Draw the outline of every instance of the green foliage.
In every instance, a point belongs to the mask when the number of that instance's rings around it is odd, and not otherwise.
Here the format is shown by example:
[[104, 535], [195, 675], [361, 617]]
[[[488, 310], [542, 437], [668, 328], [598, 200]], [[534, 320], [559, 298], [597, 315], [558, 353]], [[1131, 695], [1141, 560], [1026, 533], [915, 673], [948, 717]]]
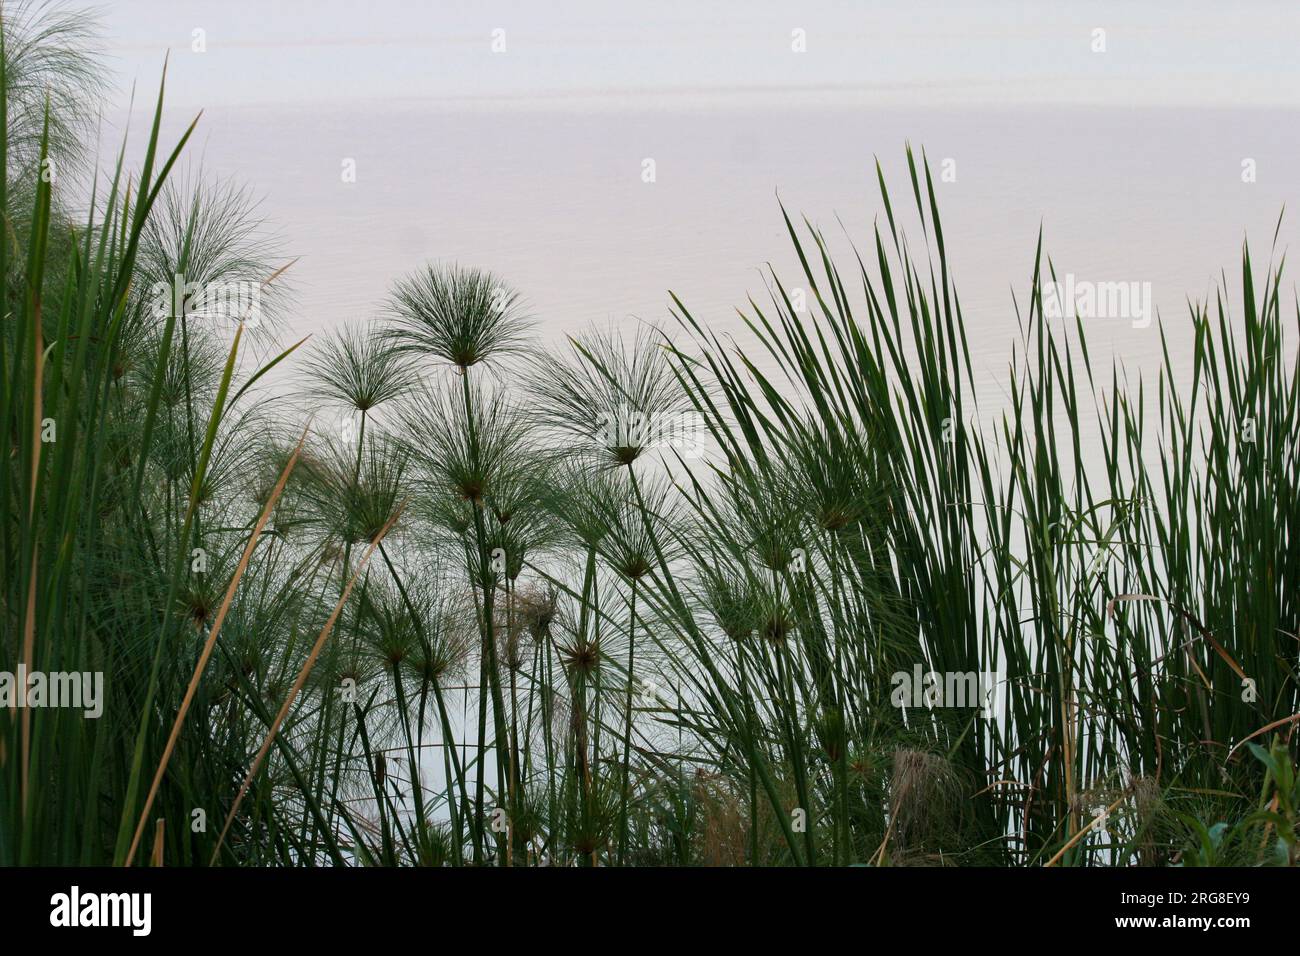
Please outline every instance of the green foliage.
[[[0, 468], [0, 671], [103, 672], [103, 716], [50, 707], [0, 709], [0, 863], [222, 865], [1296, 865], [1299, 803], [1294, 732], [1300, 708], [1296, 614], [1300, 381], [1281, 299], [1281, 266], [1256, 272], [1244, 249], [1235, 318], [1226, 289], [1190, 310], [1191, 365], [1165, 356], [1154, 387], [1092, 362], [1083, 321], [1048, 316], [1041, 289], [1055, 274], [1039, 243], [1001, 410], [977, 407], [966, 331], [927, 166], [907, 152], [919, 245], [879, 177], [886, 222], [842, 273], [820, 231], [785, 218], [812, 308], [804, 315], [781, 277], [742, 314], [756, 348], [725, 343], [673, 297], [678, 341], [657, 330], [587, 332], [559, 351], [533, 352], [517, 294], [487, 272], [428, 265], [395, 285], [390, 316], [254, 362], [245, 328], [204, 322], [192, 298], [151, 296], [158, 282], [253, 283], [282, 315], [281, 263], [243, 189], [171, 178], [192, 126], [169, 153], [159, 146], [162, 91], [141, 169], [116, 169], [75, 226], [59, 213], [58, 182], [39, 177], [42, 158], [75, 146], [76, 109], [52, 96], [33, 146], [29, 81], [72, 27], [23, 34], [6, 15], [0, 77], [6, 222], [0, 404], [7, 454]], [[998, 672], [994, 711], [896, 700], [895, 674]], [[296, 681], [302, 684], [218, 851], [217, 831]], [[657, 426], [687, 415], [708, 434], [698, 461], [657, 439]], [[282, 362], [308, 376], [297, 397], [260, 391]], [[323, 404], [336, 416], [293, 427], [293, 410]]]

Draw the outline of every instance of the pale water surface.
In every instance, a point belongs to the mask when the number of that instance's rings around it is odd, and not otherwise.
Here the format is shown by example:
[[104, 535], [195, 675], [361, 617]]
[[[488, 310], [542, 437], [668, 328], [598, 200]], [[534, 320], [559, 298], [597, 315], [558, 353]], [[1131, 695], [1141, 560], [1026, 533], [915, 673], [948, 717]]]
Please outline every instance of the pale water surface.
[[[850, 240], [870, 254], [872, 223], [883, 216], [873, 169], [879, 155], [915, 249], [921, 244], [904, 163], [904, 142], [924, 147], [936, 171], [957, 174], [938, 185], [947, 246], [967, 319], [981, 406], [999, 408], [1017, 328], [1011, 293], [1025, 301], [1039, 227], [1059, 273], [1086, 282], [1146, 283], [1170, 330], [1174, 361], [1187, 364], [1186, 301], [1210, 296], [1222, 268], [1236, 297], [1242, 240], [1248, 235], [1264, 260], [1284, 204], [1300, 215], [1300, 78], [1293, 46], [1300, 14], [1292, 4], [911, 2], [907, 3], [551, 3], [158, 2], [124, 0], [105, 13], [120, 87], [140, 83], [131, 123], [138, 156], [165, 48], [172, 49], [165, 140], [174, 141], [199, 107], [205, 110], [190, 156], [210, 175], [236, 177], [264, 197], [262, 211], [297, 262], [290, 274], [297, 294], [285, 338], [376, 314], [395, 278], [432, 258], [494, 269], [524, 292], [545, 338], [556, 340], [593, 322], [668, 321], [669, 288], [715, 330], [740, 332], [735, 308], [765, 293], [760, 269], [770, 261], [789, 286], [804, 286], [776, 202], [824, 227], [848, 279], [854, 271]], [[1089, 319], [1095, 363], [1113, 355], [1149, 375], [1159, 358], [1159, 335], [1124, 318]], [[106, 116], [105, 140], [110, 154], [129, 117], [125, 107]], [[440, 787], [441, 757], [423, 760], [427, 786]], [[1283, 248], [1298, 237], [1294, 214], [1280, 230]], [[494, 29], [505, 29], [506, 53], [490, 51]], [[793, 30], [805, 30], [807, 53], [792, 51]], [[355, 160], [356, 182], [341, 179], [344, 160]], [[1092, 50], [1097, 28], [1106, 30], [1106, 52]], [[655, 160], [655, 182], [641, 179], [645, 159]], [[1254, 160], [1255, 182], [1242, 181], [1244, 160]]]
[[[377, 313], [394, 278], [432, 258], [494, 269], [523, 292], [548, 339], [596, 322], [666, 321], [669, 288], [716, 329], [738, 329], [735, 308], [765, 294], [759, 268], [770, 261], [789, 285], [802, 284], [776, 199], [826, 229], [843, 267], [852, 273], [850, 239], [869, 251], [872, 222], [883, 215], [872, 164], [880, 156], [899, 211], [912, 207], [903, 144], [924, 147], [938, 176], [949, 158], [956, 181], [938, 183], [947, 246], [969, 325], [981, 401], [996, 403], [1016, 331], [1012, 289], [1024, 303], [1039, 226], [1059, 272], [1087, 282], [1146, 282], [1182, 357], [1187, 299], [1209, 296], [1222, 268], [1236, 294], [1243, 238], [1265, 259], [1283, 205], [1300, 213], [1300, 73], [1285, 37], [1297, 35], [1300, 13], [1289, 4], [951, 3], [662, 3], [649, 8], [593, 3], [167, 3], [127, 0], [105, 12], [120, 87], [139, 81], [132, 135], [139, 148], [165, 49], [171, 49], [167, 134], [174, 139], [199, 107], [205, 108], [189, 161], [251, 185], [288, 255], [302, 257], [290, 272], [297, 294], [288, 332], [304, 334]], [[1157, 332], [1121, 318], [1090, 320], [1095, 351], [1149, 371], [1160, 354]], [[124, 108], [106, 117], [105, 142], [115, 143], [128, 117]], [[1283, 248], [1298, 236], [1293, 215], [1280, 231]], [[792, 52], [794, 29], [805, 31], [807, 53]], [[505, 30], [506, 52], [491, 52], [495, 29]], [[343, 182], [343, 161], [355, 160], [356, 182]], [[642, 181], [646, 158], [655, 161], [656, 181]], [[1097, 28], [1105, 29], [1106, 52], [1093, 52]], [[1254, 160], [1255, 182], [1242, 182], [1245, 160]], [[922, 241], [914, 216], [906, 217], [913, 244]]]

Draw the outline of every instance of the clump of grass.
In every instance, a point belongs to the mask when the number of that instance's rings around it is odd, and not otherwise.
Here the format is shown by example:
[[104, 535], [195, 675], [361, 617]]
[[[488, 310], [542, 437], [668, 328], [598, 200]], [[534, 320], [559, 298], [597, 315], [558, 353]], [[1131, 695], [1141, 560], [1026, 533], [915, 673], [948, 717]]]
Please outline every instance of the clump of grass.
[[[113, 169], [82, 223], [68, 223], [40, 166], [78, 119], [54, 97], [33, 150], [22, 64], [59, 63], [66, 27], [25, 34], [6, 13], [0, 87], [6, 134], [0, 204], [25, 234], [0, 248], [9, 318], [0, 331], [0, 414], [9, 453], [0, 467], [0, 670], [104, 671], [107, 696], [101, 721], [53, 708], [0, 711], [0, 864], [405, 865], [1297, 864], [1297, 629], [1300, 385], [1277, 265], [1258, 271], [1244, 248], [1238, 289], [1191, 307], [1191, 368], [1165, 357], [1154, 389], [1093, 361], [1083, 322], [1046, 316], [1040, 288], [1055, 273], [1039, 246], [1009, 370], [1009, 405], [991, 418], [974, 404], [966, 330], [927, 166], [907, 152], [920, 243], [910, 242], [881, 176], [883, 222], [842, 272], [817, 229], [785, 219], [814, 308], [799, 314], [780, 276], [743, 314], [758, 351], [738, 353], [673, 299], [679, 342], [654, 329], [589, 331], [547, 355], [534, 354], [518, 295], [487, 271], [427, 265], [395, 284], [389, 316], [253, 360], [244, 327], [221, 334], [174, 297], [160, 315], [144, 291], [153, 277], [250, 282], [281, 295], [282, 256], [263, 244], [254, 206], [238, 188], [170, 177], [193, 126], [169, 154], [159, 148], [161, 97], [141, 170]], [[998, 712], [891, 701], [891, 674], [999, 671]], [[347, 426], [288, 431], [256, 389], [280, 363], [299, 361], [308, 376], [300, 398], [336, 412]], [[656, 440], [655, 424], [689, 414], [707, 430], [709, 458], [692, 462]], [[1101, 452], [1086, 453], [1078, 435], [1095, 423]], [[534, 375], [506, 368], [528, 352]]]

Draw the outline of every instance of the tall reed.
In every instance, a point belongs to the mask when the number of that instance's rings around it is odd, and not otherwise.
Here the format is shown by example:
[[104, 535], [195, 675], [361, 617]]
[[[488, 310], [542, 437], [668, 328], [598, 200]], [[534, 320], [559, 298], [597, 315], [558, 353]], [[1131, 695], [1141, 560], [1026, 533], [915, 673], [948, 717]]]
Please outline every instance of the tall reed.
[[[1039, 240], [1007, 368], [1005, 408], [978, 408], [964, 319], [927, 166], [907, 151], [911, 204], [897, 209], [878, 170], [883, 223], [838, 264], [822, 232], [783, 213], [800, 270], [741, 311], [752, 346], [739, 349], [672, 297], [673, 328], [593, 329], [541, 350], [517, 294], [491, 272], [427, 264], [394, 285], [383, 316], [281, 349], [275, 321], [211, 321], [200, 291], [217, 282], [253, 283], [269, 320], [289, 313], [284, 261], [240, 187], [174, 175], [194, 124], [169, 151], [160, 144], [161, 88], [142, 167], [97, 179], [84, 221], [67, 220], [63, 180], [39, 174], [77, 125], [76, 108], [51, 96], [35, 138], [27, 80], [51, 34], [23, 34], [6, 17], [0, 61], [0, 208], [6, 212], [0, 411], [8, 452], [0, 469], [0, 671], [103, 673], [103, 715], [14, 704], [0, 710], [0, 863], [162, 865], [1068, 865], [1297, 863], [1296, 727], [1300, 720], [1296, 609], [1300, 379], [1276, 255], [1262, 269], [1244, 247], [1238, 280], [1189, 310], [1191, 358], [1178, 360], [1158, 327], [1163, 356], [1154, 384], [1091, 356], [1085, 320], [1052, 317], [1043, 290], [1056, 276]], [[899, 679], [920, 672], [998, 674], [991, 710], [899, 695]], [[689, 421], [705, 431], [692, 458], [663, 434]], [[282, 384], [291, 368], [306, 375], [295, 395]]]

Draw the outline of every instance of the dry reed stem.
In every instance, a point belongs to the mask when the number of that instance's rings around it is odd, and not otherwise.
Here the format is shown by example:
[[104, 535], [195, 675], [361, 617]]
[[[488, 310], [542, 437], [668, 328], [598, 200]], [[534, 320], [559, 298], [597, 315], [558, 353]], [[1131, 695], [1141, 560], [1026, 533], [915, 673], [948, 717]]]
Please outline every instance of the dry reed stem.
[[250, 562], [259, 539], [299, 457], [310, 427], [310, 421], [305, 428], [286, 466], [265, 505], [244, 550], [198, 660], [175, 720], [140, 817], [124, 866], [130, 867], [140, 842], [146, 822], [200, 681], [215, 647], [216, 642], [238, 586]]
[[366, 551], [336, 604], [330, 616], [315, 643], [268, 732], [242, 784], [234, 802], [227, 816], [208, 865], [215, 865], [226, 836], [243, 799], [257, 774], [281, 726], [298, 694], [304, 685], [356, 582], [380, 543], [400, 516], [405, 506], [404, 501], [388, 519]]

